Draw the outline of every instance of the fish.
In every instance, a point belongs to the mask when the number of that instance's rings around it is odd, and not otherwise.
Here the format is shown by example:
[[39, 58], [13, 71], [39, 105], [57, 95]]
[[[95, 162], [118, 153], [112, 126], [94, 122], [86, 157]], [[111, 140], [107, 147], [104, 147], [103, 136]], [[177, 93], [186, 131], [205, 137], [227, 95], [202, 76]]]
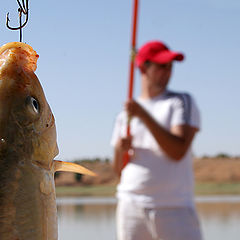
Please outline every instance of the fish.
[[54, 160], [59, 152], [57, 142], [57, 136], [54, 116], [47, 101], [42, 87], [38, 78], [35, 73], [39, 56], [31, 46], [25, 43], [19, 42], [11, 42], [0, 47], [0, 240], [58, 240], [58, 233], [57, 214], [54, 175], [55, 171], [69, 171], [96, 176], [93, 172], [77, 164]]

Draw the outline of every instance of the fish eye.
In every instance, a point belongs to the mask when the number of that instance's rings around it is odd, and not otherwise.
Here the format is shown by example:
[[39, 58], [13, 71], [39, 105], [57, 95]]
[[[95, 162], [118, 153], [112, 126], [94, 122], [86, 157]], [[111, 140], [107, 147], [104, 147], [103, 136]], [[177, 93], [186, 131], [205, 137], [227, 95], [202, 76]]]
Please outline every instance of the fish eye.
[[26, 100], [26, 103], [28, 108], [32, 113], [37, 114], [38, 114], [40, 109], [39, 106], [38, 100], [33, 97], [29, 96], [28, 96]]

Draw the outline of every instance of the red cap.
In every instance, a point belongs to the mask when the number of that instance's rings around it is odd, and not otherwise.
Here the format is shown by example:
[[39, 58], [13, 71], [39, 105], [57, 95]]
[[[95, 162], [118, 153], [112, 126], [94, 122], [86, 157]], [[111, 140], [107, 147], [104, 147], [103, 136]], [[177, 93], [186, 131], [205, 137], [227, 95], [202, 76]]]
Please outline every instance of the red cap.
[[178, 52], [174, 52], [168, 49], [168, 47], [163, 43], [159, 41], [151, 41], [142, 46], [139, 50], [136, 57], [136, 63], [139, 68], [144, 62], [149, 61], [161, 64], [165, 64], [170, 62], [174, 60], [178, 61], [182, 61], [184, 59], [184, 55], [183, 54]]

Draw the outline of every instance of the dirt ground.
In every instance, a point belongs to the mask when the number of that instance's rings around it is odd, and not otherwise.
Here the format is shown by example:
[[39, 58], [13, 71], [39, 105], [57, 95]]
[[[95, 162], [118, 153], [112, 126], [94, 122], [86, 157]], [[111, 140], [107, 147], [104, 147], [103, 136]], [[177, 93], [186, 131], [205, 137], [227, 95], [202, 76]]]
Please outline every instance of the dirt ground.
[[194, 169], [195, 177], [196, 181], [207, 182], [240, 182], [240, 158], [203, 158], [201, 159], [195, 159], [194, 164]]
[[[195, 177], [196, 182], [240, 182], [240, 158], [201, 158], [197, 159], [194, 159], [193, 166]], [[65, 173], [61, 172], [55, 180], [57, 186], [70, 185], [88, 185], [115, 184], [118, 182], [118, 178], [116, 176], [113, 171], [110, 163], [106, 162], [96, 161], [98, 162], [92, 162], [83, 162], [80, 164], [91, 170], [98, 174], [98, 177], [82, 176], [81, 179], [77, 180], [77, 175], [73, 173]]]

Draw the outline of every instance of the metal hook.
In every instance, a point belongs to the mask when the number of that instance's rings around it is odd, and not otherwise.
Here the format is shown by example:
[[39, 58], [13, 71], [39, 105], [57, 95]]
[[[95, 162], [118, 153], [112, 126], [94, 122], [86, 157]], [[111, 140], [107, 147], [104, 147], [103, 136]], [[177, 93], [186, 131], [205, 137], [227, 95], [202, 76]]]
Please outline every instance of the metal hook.
[[[19, 0], [17, 0], [19, 6], [18, 10], [19, 16], [19, 25], [21, 26], [17, 27], [13, 27], [9, 26], [10, 19], [9, 18], [9, 13], [7, 13], [6, 20], [6, 25], [8, 29], [13, 30], [20, 30], [20, 42], [22, 42], [22, 28], [24, 28], [28, 21], [29, 13], [28, 4], [29, 0], [26, 0], [26, 5], [24, 1], [25, 0], [22, 0], [22, 5]], [[25, 21], [22, 25], [22, 15], [23, 13], [26, 17], [25, 16]]]

